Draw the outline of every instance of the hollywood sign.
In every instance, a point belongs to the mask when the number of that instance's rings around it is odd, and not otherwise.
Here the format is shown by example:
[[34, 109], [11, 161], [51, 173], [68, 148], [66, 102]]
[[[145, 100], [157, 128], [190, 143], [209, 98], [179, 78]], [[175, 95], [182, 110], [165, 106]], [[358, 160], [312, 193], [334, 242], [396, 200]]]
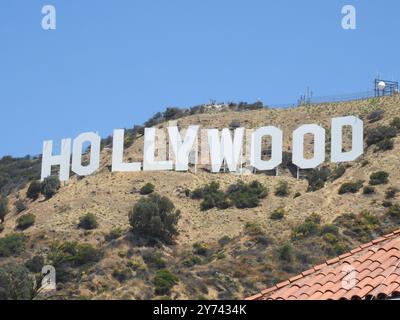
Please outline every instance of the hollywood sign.
[[[245, 160], [254, 170], [265, 171], [276, 169], [282, 162], [283, 146], [283, 131], [274, 126], [267, 126], [249, 130], [242, 128], [235, 129], [232, 136], [231, 130], [227, 128], [221, 131], [217, 129], [203, 129], [199, 136], [200, 126], [194, 125], [180, 131], [177, 126], [171, 126], [167, 128], [169, 149], [169, 156], [162, 159], [155, 154], [157, 141], [161, 141], [162, 132], [154, 128], [145, 128], [144, 135], [143, 162], [124, 162], [124, 129], [114, 130], [113, 137], [111, 171], [116, 172], [157, 171], [173, 170], [180, 171], [189, 171], [189, 164], [209, 164], [211, 172], [218, 173], [224, 167], [230, 172], [238, 172], [242, 167]], [[59, 166], [59, 177], [61, 181], [68, 181], [71, 171], [80, 176], [86, 176], [95, 173], [100, 166], [101, 138], [98, 134], [91, 132], [81, 134], [74, 139], [63, 139], [61, 143], [60, 154], [53, 155], [53, 141], [44, 141], [43, 145], [42, 166], [41, 176], [42, 180], [51, 175], [52, 166]], [[335, 118], [331, 119], [331, 147], [330, 162], [335, 163], [348, 162], [353, 161], [363, 154], [363, 123], [359, 118], [352, 116]], [[301, 126], [294, 131], [292, 137], [292, 163], [302, 169], [310, 169], [318, 167], [325, 161], [325, 129], [314, 123]], [[350, 127], [352, 132], [351, 151], [343, 151], [343, 127]], [[313, 156], [308, 158], [304, 155], [305, 135], [313, 135]], [[263, 158], [263, 141], [267, 136], [271, 142], [271, 154], [268, 160]], [[90, 145], [90, 151], [88, 155], [88, 163], [82, 164], [84, 145]], [[244, 145], [245, 136], [248, 148], [246, 153]], [[201, 153], [199, 158], [199, 139], [201, 146]]]

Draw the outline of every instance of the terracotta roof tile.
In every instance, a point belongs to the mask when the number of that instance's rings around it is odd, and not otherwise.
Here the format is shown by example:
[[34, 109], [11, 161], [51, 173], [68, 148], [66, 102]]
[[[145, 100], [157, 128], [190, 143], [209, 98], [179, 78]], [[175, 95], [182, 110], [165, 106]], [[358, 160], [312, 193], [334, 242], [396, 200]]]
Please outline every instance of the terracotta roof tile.
[[303, 273], [249, 298], [251, 300], [310, 300], [375, 299], [384, 299], [394, 296], [400, 296], [400, 229], [390, 234], [363, 245], [347, 253], [326, 262], [304, 272]]

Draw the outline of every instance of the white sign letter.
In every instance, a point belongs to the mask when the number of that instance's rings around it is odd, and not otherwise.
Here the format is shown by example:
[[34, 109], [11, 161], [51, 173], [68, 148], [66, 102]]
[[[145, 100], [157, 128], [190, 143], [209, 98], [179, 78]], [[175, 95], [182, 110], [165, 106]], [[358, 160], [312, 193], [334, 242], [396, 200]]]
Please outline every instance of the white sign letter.
[[[272, 126], [258, 128], [252, 135], [251, 142], [251, 165], [257, 169], [261, 171], [274, 169], [282, 163], [283, 134], [281, 130], [277, 128]], [[271, 136], [272, 141], [271, 158], [269, 161], [262, 160], [262, 140], [264, 136]]]
[[129, 163], [123, 163], [124, 147], [124, 129], [115, 129], [113, 135], [113, 140], [112, 163], [112, 172], [124, 172], [141, 171], [141, 162]]
[[[81, 133], [73, 142], [72, 163], [72, 171], [81, 176], [86, 176], [91, 174], [96, 171], [99, 167], [100, 163], [100, 146], [101, 140], [100, 136], [95, 133]], [[90, 162], [87, 166], [82, 166], [82, 150], [84, 142], [90, 142]]]
[[59, 176], [60, 181], [68, 181], [69, 179], [70, 166], [71, 148], [71, 139], [63, 139], [61, 143], [61, 154], [57, 156], [52, 156], [53, 146], [53, 141], [49, 140], [50, 141], [44, 141], [43, 146], [42, 162], [41, 175], [41, 180], [43, 180], [47, 177], [51, 175], [51, 166], [56, 165], [60, 165]]
[[[309, 125], [304, 125], [300, 127], [293, 132], [293, 163], [300, 168], [304, 169], [308, 169], [315, 168], [319, 165], [324, 162], [325, 158], [325, 129], [315, 124]], [[309, 133], [314, 135], [314, 153], [313, 158], [309, 159], [304, 159], [304, 136]]]
[[145, 128], [144, 145], [144, 152], [143, 171], [156, 171], [171, 170], [173, 169], [173, 165], [172, 161], [155, 161], [155, 136], [156, 128]]
[[[348, 162], [353, 161], [363, 154], [363, 138], [364, 140], [363, 131], [363, 122], [359, 118], [352, 116], [347, 117], [332, 118], [332, 126], [331, 131], [332, 135], [331, 140], [331, 160], [333, 163]], [[343, 126], [351, 126], [352, 130], [352, 150], [347, 152], [343, 152]]]
[[170, 141], [170, 145], [172, 148], [176, 159], [175, 168], [176, 171], [187, 171], [188, 169], [189, 155], [193, 148], [196, 139], [199, 126], [189, 126], [184, 140], [183, 141], [177, 126], [173, 126], [168, 128], [169, 137]]
[[215, 129], [207, 129], [208, 139], [210, 150], [211, 164], [212, 168], [212, 172], [216, 173], [220, 171], [224, 158], [228, 166], [229, 172], [236, 172], [242, 151], [244, 132], [244, 128], [235, 129], [234, 136], [234, 140], [233, 143], [230, 130], [226, 128], [222, 130], [222, 137], [220, 140], [219, 134], [219, 130]]

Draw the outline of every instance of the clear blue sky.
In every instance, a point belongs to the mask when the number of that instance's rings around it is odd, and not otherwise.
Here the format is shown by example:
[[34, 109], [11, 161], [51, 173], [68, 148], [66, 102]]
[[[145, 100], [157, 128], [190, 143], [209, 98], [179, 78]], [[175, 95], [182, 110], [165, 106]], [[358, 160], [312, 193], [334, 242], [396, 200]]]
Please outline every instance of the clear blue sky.
[[[267, 105], [295, 101], [308, 85], [316, 95], [325, 95], [363, 91], [371, 88], [373, 79], [378, 70], [385, 78], [400, 79], [399, 58], [400, 2], [396, 0], [329, 1], [313, 0], [167, 0], [45, 0], [0, 0], [0, 100], [1, 114], [0, 137], [0, 156], [10, 154], [16, 156], [41, 153], [42, 141], [46, 139], [59, 140], [64, 137], [74, 137], [81, 132], [97, 131], [103, 136], [110, 134], [114, 128], [130, 127], [135, 123], [140, 124], [156, 112], [168, 106], [186, 107], [208, 102], [212, 99], [219, 101], [254, 101], [259, 98]], [[357, 30], [351, 31], [341, 29], [341, 7], [346, 4], [353, 4], [357, 10]], [[47, 4], [55, 5], [57, 12], [57, 30], [45, 31], [41, 28], [41, 7]]]

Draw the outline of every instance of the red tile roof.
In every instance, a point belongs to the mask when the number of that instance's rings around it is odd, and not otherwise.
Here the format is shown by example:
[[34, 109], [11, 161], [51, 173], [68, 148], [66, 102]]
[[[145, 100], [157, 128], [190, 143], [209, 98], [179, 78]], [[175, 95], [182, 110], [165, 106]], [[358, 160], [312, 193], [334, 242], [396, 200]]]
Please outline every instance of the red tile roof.
[[384, 299], [398, 297], [400, 296], [400, 230], [399, 230], [357, 248], [348, 253], [335, 258], [304, 272], [301, 274], [251, 297], [245, 300], [334, 300], [375, 299]]

